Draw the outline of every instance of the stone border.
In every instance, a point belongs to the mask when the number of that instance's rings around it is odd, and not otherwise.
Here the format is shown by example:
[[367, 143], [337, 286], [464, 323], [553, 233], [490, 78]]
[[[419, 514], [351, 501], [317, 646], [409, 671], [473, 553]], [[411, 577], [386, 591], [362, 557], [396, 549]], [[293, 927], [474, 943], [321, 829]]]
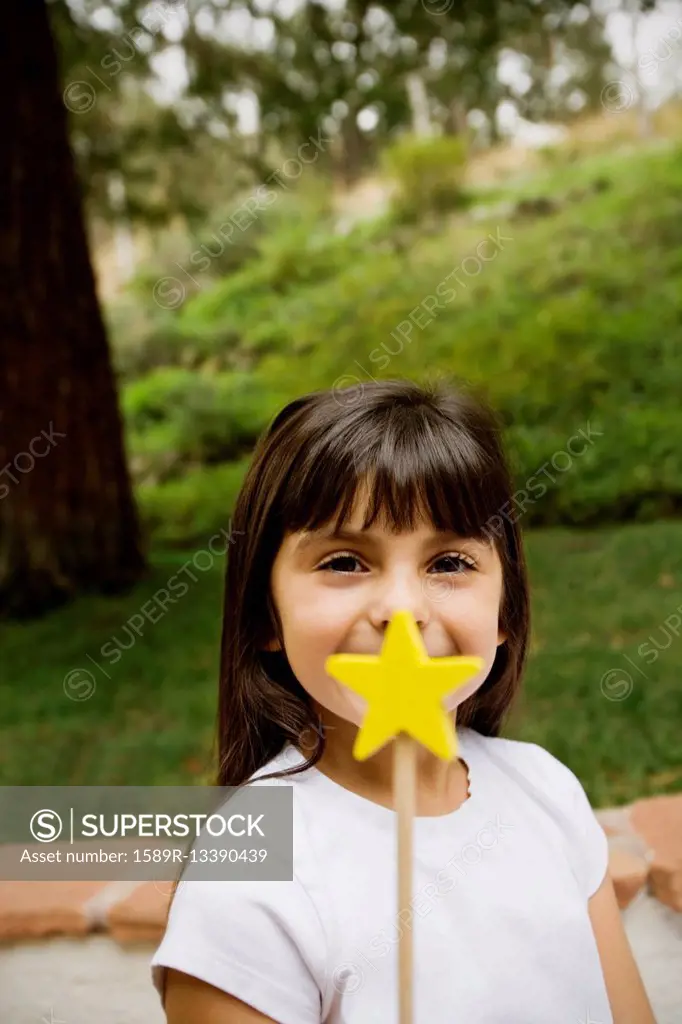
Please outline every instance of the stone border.
[[[121, 944], [142, 943], [158, 945], [164, 933], [170, 899], [171, 881], [141, 882], [0, 881], [0, 944], [58, 936], [83, 936], [91, 932], [104, 931]], [[625, 909], [646, 887], [652, 895], [672, 909], [682, 913], [682, 793], [639, 800], [628, 806], [602, 809], [594, 812], [609, 841], [609, 867], [620, 908]]]

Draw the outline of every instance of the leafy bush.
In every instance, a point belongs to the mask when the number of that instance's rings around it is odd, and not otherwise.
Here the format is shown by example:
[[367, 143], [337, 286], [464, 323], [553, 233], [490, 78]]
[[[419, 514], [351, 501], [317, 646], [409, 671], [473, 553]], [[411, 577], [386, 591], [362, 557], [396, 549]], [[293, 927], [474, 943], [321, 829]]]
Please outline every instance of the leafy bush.
[[129, 385], [123, 390], [122, 405], [129, 438], [133, 475], [140, 481], [163, 480], [178, 474], [181, 468], [190, 465], [232, 461], [247, 451], [268, 421], [268, 410], [274, 400], [253, 375], [196, 373], [175, 367], [165, 367], [152, 372]]
[[[334, 234], [330, 225], [302, 221], [291, 224], [264, 238], [260, 245], [260, 259], [192, 299], [179, 314], [178, 326], [183, 335], [209, 336], [221, 348], [219, 338], [226, 335], [234, 340], [233, 363], [244, 368], [254, 366], [256, 360], [270, 353], [285, 352], [304, 353], [307, 343], [299, 344], [291, 335], [291, 316], [299, 320], [308, 306], [310, 295], [318, 286], [333, 282], [349, 268], [362, 264], [370, 255], [394, 250], [395, 242], [388, 237], [385, 222], [360, 224], [346, 235]], [[334, 303], [324, 291], [324, 304]]]
[[182, 547], [202, 541], [214, 533], [229, 528], [229, 519], [248, 464], [248, 458], [235, 463], [217, 466], [191, 468], [183, 477], [152, 486], [138, 486], [136, 495], [143, 527], [159, 547]]
[[462, 205], [464, 198], [462, 183], [467, 154], [465, 141], [458, 136], [418, 137], [405, 135], [383, 151], [382, 160], [385, 173], [395, 183], [396, 193], [393, 199], [393, 210], [406, 220], [416, 219], [423, 214], [433, 214]]
[[136, 307], [120, 305], [108, 312], [108, 324], [114, 340], [113, 355], [116, 370], [124, 385], [159, 367], [182, 367], [189, 369], [233, 370], [242, 368], [238, 353], [240, 335], [227, 324], [216, 325], [202, 324], [185, 325], [176, 314], [166, 311], [157, 311], [150, 317]]

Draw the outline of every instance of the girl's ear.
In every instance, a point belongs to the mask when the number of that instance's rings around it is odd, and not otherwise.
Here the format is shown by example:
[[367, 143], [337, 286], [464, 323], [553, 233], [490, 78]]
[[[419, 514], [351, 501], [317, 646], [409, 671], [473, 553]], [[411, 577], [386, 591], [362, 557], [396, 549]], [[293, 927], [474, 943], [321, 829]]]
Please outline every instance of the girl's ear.
[[276, 638], [272, 638], [266, 642], [264, 649], [268, 651], [274, 651], [281, 650], [281, 646], [279, 642]]
[[507, 634], [502, 631], [498, 629], [498, 636], [497, 645], [499, 646], [507, 640]]

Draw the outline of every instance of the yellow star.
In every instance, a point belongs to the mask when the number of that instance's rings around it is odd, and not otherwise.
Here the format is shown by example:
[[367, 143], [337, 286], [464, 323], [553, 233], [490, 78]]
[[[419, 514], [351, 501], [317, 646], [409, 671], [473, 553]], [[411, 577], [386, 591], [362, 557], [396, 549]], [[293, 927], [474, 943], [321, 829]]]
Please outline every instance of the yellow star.
[[429, 658], [416, 622], [410, 611], [396, 611], [388, 626], [379, 655], [338, 654], [329, 656], [325, 663], [326, 671], [370, 703], [355, 741], [352, 755], [359, 760], [364, 760], [373, 754], [401, 731], [405, 731], [443, 760], [452, 760], [457, 754], [457, 740], [451, 717], [442, 705], [442, 698], [461, 687], [484, 666], [482, 658], [458, 656], [438, 658]]

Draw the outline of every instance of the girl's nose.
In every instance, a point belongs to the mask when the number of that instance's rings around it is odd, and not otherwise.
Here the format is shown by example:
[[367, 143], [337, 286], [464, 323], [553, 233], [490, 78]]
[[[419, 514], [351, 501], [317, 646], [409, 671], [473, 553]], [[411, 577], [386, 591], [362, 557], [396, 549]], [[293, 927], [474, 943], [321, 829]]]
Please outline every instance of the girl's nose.
[[430, 617], [428, 595], [420, 578], [410, 578], [394, 579], [384, 585], [374, 597], [370, 611], [370, 619], [377, 630], [384, 631], [397, 610], [410, 610], [420, 629], [426, 625]]

